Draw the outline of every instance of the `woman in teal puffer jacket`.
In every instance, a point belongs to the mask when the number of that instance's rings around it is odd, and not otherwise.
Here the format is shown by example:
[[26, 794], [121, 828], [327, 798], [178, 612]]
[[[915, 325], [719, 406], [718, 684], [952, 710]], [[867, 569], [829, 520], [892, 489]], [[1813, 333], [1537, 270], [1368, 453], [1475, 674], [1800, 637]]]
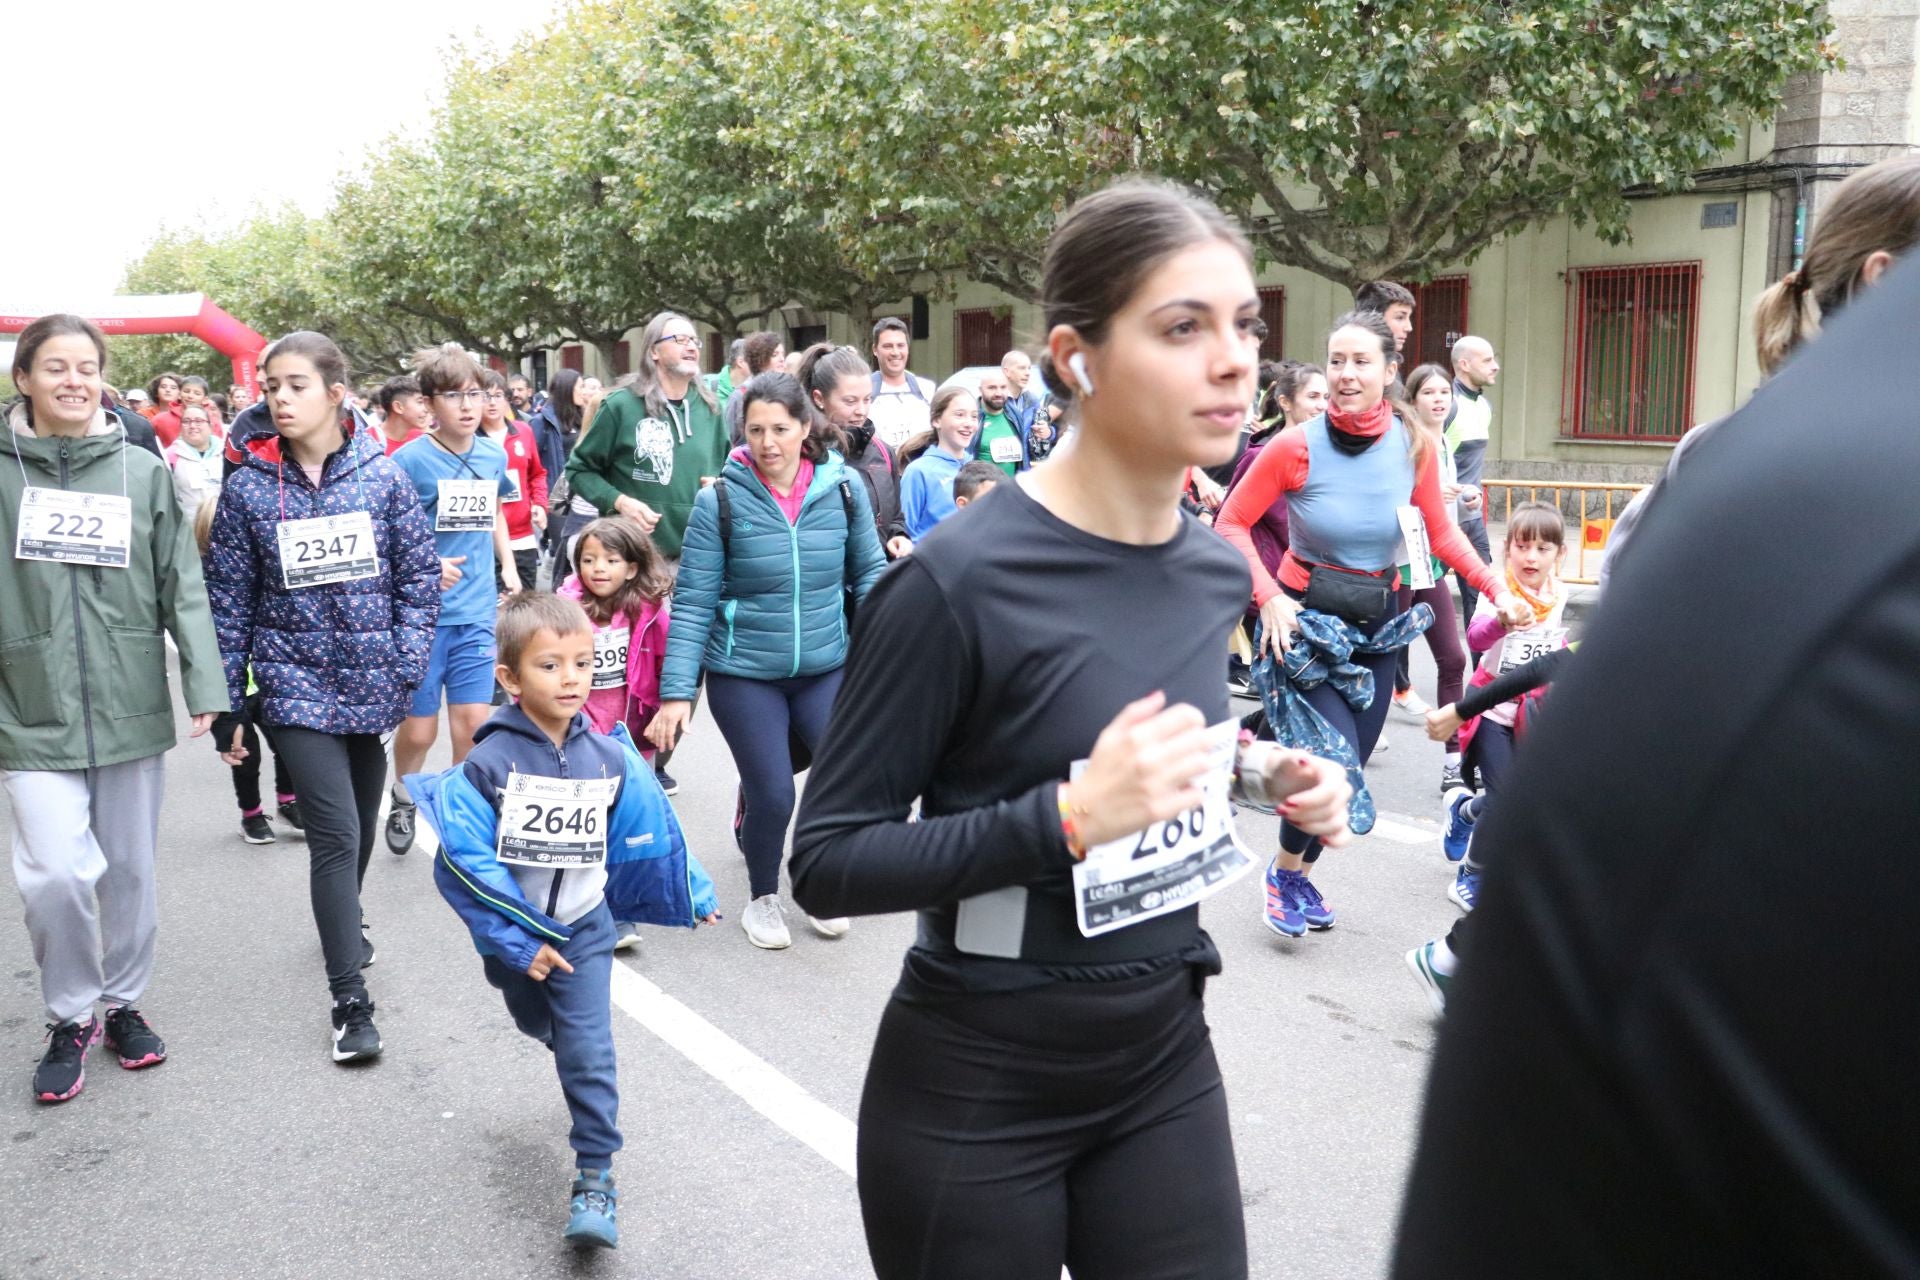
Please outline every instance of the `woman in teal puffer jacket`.
[[[814, 751], [823, 738], [849, 648], [849, 602], [865, 598], [885, 564], [865, 486], [832, 448], [832, 432], [812, 411], [797, 380], [781, 372], [754, 377], [742, 396], [746, 444], [733, 452], [716, 483], [697, 495], [686, 531], [661, 684], [662, 704], [647, 735], [662, 750], [671, 750], [691, 717], [692, 699], [705, 672], [710, 707], [740, 772], [745, 804], [740, 832], [752, 893], [741, 923], [753, 945], [775, 949], [791, 945], [778, 893], [780, 863], [795, 800], [788, 728]], [[808, 919], [827, 938], [845, 935], [847, 921]]]

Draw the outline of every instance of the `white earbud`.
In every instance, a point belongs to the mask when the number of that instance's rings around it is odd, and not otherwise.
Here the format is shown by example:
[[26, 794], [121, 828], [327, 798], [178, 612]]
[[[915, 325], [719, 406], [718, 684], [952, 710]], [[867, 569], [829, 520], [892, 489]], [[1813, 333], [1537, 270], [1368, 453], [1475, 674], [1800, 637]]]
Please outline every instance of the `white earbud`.
[[1094, 388], [1086, 367], [1085, 353], [1076, 351], [1068, 359], [1067, 363], [1083, 395], [1090, 396], [1094, 395]]

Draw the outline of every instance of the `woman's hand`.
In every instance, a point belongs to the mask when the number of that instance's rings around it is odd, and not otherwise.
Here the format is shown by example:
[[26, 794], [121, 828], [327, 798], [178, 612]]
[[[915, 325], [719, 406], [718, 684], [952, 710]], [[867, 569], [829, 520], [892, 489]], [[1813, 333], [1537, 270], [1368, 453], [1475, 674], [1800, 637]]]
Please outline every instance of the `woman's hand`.
[[1088, 849], [1176, 817], [1201, 804], [1203, 797], [1198, 783], [1209, 766], [1210, 744], [1204, 715], [1188, 703], [1167, 707], [1164, 693], [1157, 692], [1125, 707], [1098, 736], [1084, 773], [1065, 787], [1066, 800], [1077, 816], [1077, 836]]
[[658, 750], [671, 751], [684, 732], [691, 718], [693, 704], [688, 700], [668, 700], [663, 702], [645, 731], [648, 739]]
[[899, 559], [912, 553], [914, 544], [911, 539], [904, 536], [895, 536], [886, 543], [886, 552], [890, 559]]
[[1460, 730], [1464, 722], [1459, 712], [1457, 703], [1430, 710], [1426, 717], [1426, 732], [1430, 740], [1437, 742], [1445, 742]]
[[1283, 655], [1296, 629], [1301, 605], [1282, 592], [1277, 592], [1259, 608], [1262, 627], [1261, 647], [1278, 659]]
[[1191, 484], [1196, 500], [1209, 510], [1217, 510], [1225, 498], [1225, 488], [1197, 469], [1191, 473]]
[[1289, 824], [1320, 839], [1327, 847], [1342, 847], [1352, 839], [1348, 819], [1352, 790], [1343, 765], [1305, 752], [1281, 749], [1275, 753], [1279, 758], [1267, 767], [1268, 792], [1280, 815]]

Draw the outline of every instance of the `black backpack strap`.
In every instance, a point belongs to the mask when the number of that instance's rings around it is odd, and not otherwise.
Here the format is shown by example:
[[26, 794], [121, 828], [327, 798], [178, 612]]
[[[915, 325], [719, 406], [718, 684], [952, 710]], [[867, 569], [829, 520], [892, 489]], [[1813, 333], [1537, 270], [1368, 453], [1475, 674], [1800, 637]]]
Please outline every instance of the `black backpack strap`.
[[723, 554], [723, 560], [730, 558], [730, 548], [732, 524], [732, 515], [730, 497], [724, 476], [715, 479], [713, 486], [716, 495], [719, 533]]

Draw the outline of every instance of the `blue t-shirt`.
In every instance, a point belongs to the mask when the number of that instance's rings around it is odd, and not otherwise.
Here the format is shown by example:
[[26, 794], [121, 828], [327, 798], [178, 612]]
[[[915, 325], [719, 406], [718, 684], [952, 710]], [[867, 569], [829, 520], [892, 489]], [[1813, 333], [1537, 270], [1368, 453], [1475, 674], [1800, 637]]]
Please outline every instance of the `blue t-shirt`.
[[[424, 435], [399, 448], [390, 458], [412, 480], [430, 525], [438, 524], [439, 480], [492, 480], [502, 501], [514, 488], [505, 451], [498, 443], [477, 432], [467, 454], [454, 454], [434, 436]], [[438, 625], [484, 624], [491, 628], [496, 615], [495, 561], [492, 531], [435, 531], [437, 554], [445, 558], [465, 556], [461, 579], [443, 594]]]

